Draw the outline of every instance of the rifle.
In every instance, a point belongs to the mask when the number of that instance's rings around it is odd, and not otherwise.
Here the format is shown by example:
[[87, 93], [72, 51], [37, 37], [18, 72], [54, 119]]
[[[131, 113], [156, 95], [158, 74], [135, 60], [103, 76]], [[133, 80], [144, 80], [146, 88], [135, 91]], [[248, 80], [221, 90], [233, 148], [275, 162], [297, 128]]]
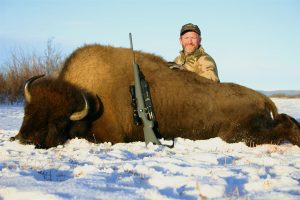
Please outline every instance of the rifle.
[[[136, 125], [143, 125], [143, 129], [146, 146], [151, 142], [154, 144], [162, 145], [161, 144], [157, 137], [161, 138], [161, 135], [159, 131], [158, 124], [155, 116], [154, 109], [151, 97], [149, 84], [146, 80], [144, 75], [141, 70], [139, 66], [135, 61], [135, 56], [133, 48], [132, 37], [131, 33], [129, 33], [130, 43], [131, 49], [133, 53], [133, 63], [134, 81], [134, 85], [129, 85], [129, 90], [131, 94], [132, 100], [131, 104], [133, 108], [133, 120]], [[172, 148], [174, 145], [174, 138], [172, 145], [165, 145]]]

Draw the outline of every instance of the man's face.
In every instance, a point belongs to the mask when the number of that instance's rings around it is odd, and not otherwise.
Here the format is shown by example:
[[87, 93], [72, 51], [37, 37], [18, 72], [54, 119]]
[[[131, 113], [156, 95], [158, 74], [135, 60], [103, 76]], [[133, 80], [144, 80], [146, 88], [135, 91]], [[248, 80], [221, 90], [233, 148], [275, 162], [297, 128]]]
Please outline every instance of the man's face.
[[184, 33], [180, 38], [180, 42], [181, 44], [185, 54], [189, 54], [193, 52], [198, 48], [199, 48], [201, 40], [200, 36], [195, 32], [191, 31]]

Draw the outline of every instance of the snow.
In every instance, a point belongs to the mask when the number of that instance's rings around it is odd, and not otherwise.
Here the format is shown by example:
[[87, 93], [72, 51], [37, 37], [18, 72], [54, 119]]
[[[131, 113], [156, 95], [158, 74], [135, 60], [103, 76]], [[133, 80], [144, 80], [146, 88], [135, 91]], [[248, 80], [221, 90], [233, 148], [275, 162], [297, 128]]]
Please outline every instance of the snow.
[[[0, 199], [43, 199], [47, 200], [68, 199], [185, 199], [300, 199], [300, 147], [287, 143], [280, 145], [261, 145], [251, 148], [242, 143], [229, 144], [218, 138], [194, 141], [177, 137], [174, 149], [150, 144], [146, 148], [144, 142], [138, 142], [112, 145], [108, 143], [94, 144], [82, 139], [71, 139], [67, 144], [46, 150], [36, 149], [31, 145], [21, 145], [16, 141], [12, 142], [8, 139], [17, 134], [23, 119], [23, 105], [0, 105]], [[300, 120], [300, 99], [273, 99], [280, 112], [284, 112]]]

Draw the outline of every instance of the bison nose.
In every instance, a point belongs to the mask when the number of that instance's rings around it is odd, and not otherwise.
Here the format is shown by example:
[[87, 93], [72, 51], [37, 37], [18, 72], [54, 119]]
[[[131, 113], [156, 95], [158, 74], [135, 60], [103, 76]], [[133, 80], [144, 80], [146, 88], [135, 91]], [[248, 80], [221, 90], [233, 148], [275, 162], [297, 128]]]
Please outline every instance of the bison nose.
[[18, 140], [20, 138], [20, 134], [19, 132], [16, 136], [12, 137], [11, 136], [9, 140], [12, 141]]

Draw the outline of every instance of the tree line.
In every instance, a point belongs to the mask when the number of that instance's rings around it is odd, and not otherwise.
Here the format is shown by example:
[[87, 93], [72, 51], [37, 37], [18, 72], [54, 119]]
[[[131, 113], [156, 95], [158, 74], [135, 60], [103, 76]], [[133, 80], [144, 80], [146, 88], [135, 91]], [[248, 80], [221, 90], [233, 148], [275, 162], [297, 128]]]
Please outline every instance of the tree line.
[[273, 94], [268, 97], [275, 98], [300, 98], [300, 94], [287, 94], [280, 93], [276, 94]]

